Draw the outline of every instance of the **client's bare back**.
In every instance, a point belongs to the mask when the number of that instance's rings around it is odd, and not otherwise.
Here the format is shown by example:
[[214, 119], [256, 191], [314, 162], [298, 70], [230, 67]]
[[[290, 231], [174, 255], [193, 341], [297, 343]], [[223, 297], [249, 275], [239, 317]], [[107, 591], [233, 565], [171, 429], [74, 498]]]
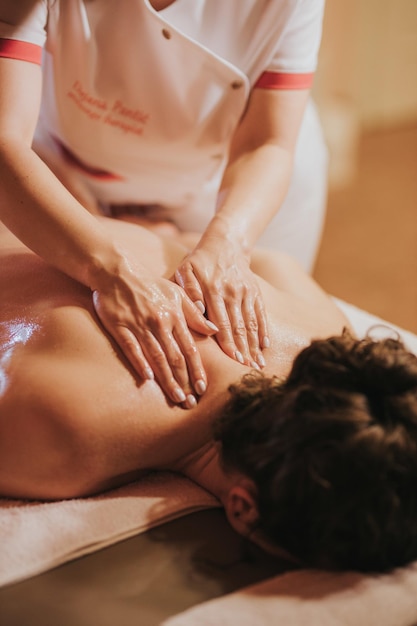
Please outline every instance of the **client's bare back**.
[[[209, 388], [194, 409], [185, 410], [168, 402], [154, 381], [144, 383], [136, 378], [116, 346], [98, 323], [94, 313], [89, 290], [49, 267], [6, 231], [0, 234], [0, 329], [0, 494], [13, 496], [54, 498], [86, 494], [125, 482], [145, 468], [172, 467], [179, 460], [211, 439], [211, 422], [221, 411], [228, 397], [228, 385], [238, 379], [249, 369], [226, 357], [213, 339], [196, 337], [208, 377]], [[287, 259], [262, 254], [257, 260], [258, 272], [264, 266], [270, 272], [273, 263], [278, 290], [261, 282], [270, 322], [272, 345], [266, 352], [266, 374], [287, 375], [294, 355], [313, 338], [340, 332], [345, 322], [343, 316], [317, 286]], [[107, 219], [107, 225], [123, 244], [157, 275], [171, 275], [187, 250], [172, 240], [166, 241], [133, 225]]]

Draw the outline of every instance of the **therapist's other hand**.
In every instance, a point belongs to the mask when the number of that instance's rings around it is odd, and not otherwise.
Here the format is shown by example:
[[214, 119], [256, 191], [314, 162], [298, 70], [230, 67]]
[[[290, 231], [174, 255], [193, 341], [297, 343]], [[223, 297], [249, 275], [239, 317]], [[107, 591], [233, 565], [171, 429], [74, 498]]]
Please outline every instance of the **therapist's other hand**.
[[200, 396], [207, 388], [207, 379], [200, 355], [190, 329], [204, 335], [211, 335], [217, 330], [202, 314], [181, 288], [170, 280], [152, 276], [142, 267], [132, 266], [127, 260], [111, 280], [107, 278], [93, 292], [93, 301], [95, 310], [101, 322], [116, 342], [137, 373], [144, 379], [156, 379], [164, 392], [175, 403], [183, 403], [187, 407], [193, 406], [196, 401], [190, 389]]
[[186, 257], [175, 273], [175, 278], [189, 296], [219, 329], [215, 337], [225, 353], [237, 361], [260, 368], [265, 365], [262, 349], [269, 346], [268, 332], [266, 316], [262, 295], [256, 277], [250, 269], [249, 260], [242, 252], [238, 245], [215, 236], [203, 236], [196, 248]]

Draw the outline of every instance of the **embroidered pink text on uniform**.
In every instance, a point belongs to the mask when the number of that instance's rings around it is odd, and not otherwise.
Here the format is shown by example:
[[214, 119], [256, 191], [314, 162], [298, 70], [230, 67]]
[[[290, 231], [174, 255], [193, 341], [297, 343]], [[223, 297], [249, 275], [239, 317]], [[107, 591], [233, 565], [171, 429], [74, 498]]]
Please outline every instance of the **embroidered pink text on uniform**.
[[112, 115], [108, 114], [104, 119], [104, 123], [111, 126], [120, 128], [123, 132], [135, 134], [139, 136], [143, 134], [143, 126], [137, 126], [128, 123], [121, 119], [114, 118]]
[[138, 108], [132, 108], [127, 106], [120, 100], [116, 100], [111, 104], [102, 99], [90, 94], [83, 86], [78, 79], [73, 84], [67, 95], [76, 105], [79, 109], [93, 121], [99, 121], [109, 126], [120, 129], [123, 133], [129, 133], [141, 136], [149, 119], [149, 114]]
[[143, 124], [147, 124], [150, 115], [146, 113], [139, 109], [131, 109], [125, 106], [122, 101], [116, 100], [113, 105], [112, 112], [121, 115], [139, 123]]

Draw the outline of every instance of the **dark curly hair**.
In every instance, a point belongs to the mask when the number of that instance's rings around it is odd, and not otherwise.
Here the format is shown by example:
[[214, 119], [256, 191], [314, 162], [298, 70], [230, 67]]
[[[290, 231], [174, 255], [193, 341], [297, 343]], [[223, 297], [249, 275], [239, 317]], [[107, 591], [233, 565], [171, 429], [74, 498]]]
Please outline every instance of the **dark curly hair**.
[[221, 456], [225, 469], [239, 470], [256, 483], [260, 520], [259, 527], [267, 538], [300, 558], [307, 566], [368, 571], [383, 571], [417, 559], [417, 357], [406, 350], [401, 341], [391, 338], [378, 341], [367, 338], [358, 341], [346, 330], [343, 335], [315, 341], [298, 355], [287, 379], [283, 381], [254, 372], [230, 388], [232, 396], [224, 414], [215, 424], [215, 439], [221, 443]]

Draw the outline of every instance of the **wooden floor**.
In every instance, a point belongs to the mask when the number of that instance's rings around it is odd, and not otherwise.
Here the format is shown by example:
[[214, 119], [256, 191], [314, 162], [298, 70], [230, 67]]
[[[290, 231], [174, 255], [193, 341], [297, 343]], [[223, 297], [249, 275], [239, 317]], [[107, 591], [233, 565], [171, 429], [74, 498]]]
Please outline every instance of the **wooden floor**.
[[347, 189], [330, 192], [328, 206], [328, 215], [321, 247], [314, 274], [319, 283], [329, 292], [416, 333], [417, 331], [417, 127], [365, 134], [360, 143], [357, 175], [353, 184]]

